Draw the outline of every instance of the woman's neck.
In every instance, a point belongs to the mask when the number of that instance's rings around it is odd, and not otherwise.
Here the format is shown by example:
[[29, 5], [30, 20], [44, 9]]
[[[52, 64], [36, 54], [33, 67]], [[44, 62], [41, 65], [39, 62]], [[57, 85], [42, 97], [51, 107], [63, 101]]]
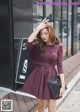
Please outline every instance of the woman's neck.
[[54, 41], [53, 43], [51, 42], [46, 42], [46, 45], [54, 45]]

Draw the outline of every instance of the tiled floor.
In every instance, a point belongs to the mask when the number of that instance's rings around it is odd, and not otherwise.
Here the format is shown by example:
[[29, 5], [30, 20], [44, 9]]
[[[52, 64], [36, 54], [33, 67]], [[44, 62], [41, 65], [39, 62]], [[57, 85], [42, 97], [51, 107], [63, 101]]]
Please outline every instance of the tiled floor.
[[[0, 100], [0, 105], [1, 105], [1, 100], [6, 100], [5, 107], [6, 109], [6, 105], [8, 108], [9, 106], [7, 102], [8, 100], [12, 100], [13, 102], [13, 106], [12, 104], [13, 110], [12, 112], [35, 112], [37, 109], [37, 102], [35, 98], [32, 98], [27, 96], [19, 95], [14, 93], [10, 93], [8, 94], [1, 99]], [[0, 112], [1, 112], [1, 108], [2, 110], [1, 106], [0, 107]], [[5, 112], [4, 109], [3, 111]], [[11, 112], [10, 109], [9, 111]], [[7, 112], [7, 109], [6, 110]]]

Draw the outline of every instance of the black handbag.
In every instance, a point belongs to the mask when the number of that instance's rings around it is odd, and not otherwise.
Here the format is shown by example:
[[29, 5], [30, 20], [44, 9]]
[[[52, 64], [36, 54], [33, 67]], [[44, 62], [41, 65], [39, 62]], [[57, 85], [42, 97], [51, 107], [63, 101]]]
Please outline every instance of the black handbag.
[[[48, 81], [48, 85], [52, 94], [53, 98], [55, 99], [59, 97], [60, 90], [61, 86], [61, 83], [60, 76], [55, 76], [53, 79], [49, 80]], [[65, 88], [66, 89], [67, 89], [66, 85]]]

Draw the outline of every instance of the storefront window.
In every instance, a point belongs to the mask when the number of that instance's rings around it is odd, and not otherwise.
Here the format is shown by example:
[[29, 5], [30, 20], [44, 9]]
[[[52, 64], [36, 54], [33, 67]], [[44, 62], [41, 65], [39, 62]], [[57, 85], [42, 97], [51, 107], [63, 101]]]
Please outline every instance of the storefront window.
[[77, 8], [77, 13], [78, 11], [77, 20], [77, 50], [80, 50], [80, 6], [78, 7]]
[[[72, 6], [70, 5], [68, 5], [68, 55], [71, 55], [71, 35], [72, 31], [71, 33], [72, 29], [71, 30], [72, 26], [71, 28], [72, 23], [72, 19], [71, 21], [72, 13]], [[71, 0], [68, 1], [71, 3]]]
[[[33, 29], [35, 29], [42, 20], [43, 18], [43, 5], [39, 5], [37, 4], [37, 0], [33, 0]], [[39, 2], [43, 2], [43, 0], [39, 0]]]
[[54, 17], [53, 12], [53, 7], [51, 3], [54, 1], [52, 0], [46, 0], [46, 3], [48, 3], [49, 1], [50, 5], [48, 4], [44, 5], [46, 6], [46, 16], [49, 20], [53, 27], [53, 17], [54, 19], [53, 15]]
[[73, 12], [74, 16], [73, 21], [74, 21], [73, 24], [74, 25], [73, 30], [74, 31], [73, 34], [74, 34], [73, 37], [73, 49], [74, 51], [73, 52], [74, 54], [77, 53], [78, 45], [78, 41], [79, 41], [78, 36], [77, 32], [78, 34], [78, 28], [77, 30], [78, 26], [78, 18], [77, 5], [75, 5], [74, 8], [74, 14]]
[[[67, 13], [68, 9], [67, 11], [68, 5], [62, 5], [62, 40], [64, 47], [64, 56], [66, 57], [67, 56], [68, 48], [68, 32], [67, 23], [68, 25], [67, 16], [68, 16]], [[67, 0], [63, 0], [62, 2], [66, 2], [67, 4]]]
[[[53, 15], [54, 19], [54, 23], [55, 27], [54, 25], [56, 32], [56, 33], [61, 39], [61, 5], [55, 5], [54, 8], [54, 17]], [[61, 2], [61, 0], [56, 0], [58, 1], [55, 0], [56, 3]]]

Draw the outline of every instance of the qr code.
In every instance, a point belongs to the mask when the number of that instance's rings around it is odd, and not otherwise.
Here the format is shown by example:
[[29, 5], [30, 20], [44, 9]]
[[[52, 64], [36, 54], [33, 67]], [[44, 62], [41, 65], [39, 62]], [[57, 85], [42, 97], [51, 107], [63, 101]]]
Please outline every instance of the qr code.
[[1, 100], [1, 111], [13, 111], [13, 100], [7, 99], [3, 100]]

